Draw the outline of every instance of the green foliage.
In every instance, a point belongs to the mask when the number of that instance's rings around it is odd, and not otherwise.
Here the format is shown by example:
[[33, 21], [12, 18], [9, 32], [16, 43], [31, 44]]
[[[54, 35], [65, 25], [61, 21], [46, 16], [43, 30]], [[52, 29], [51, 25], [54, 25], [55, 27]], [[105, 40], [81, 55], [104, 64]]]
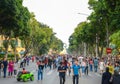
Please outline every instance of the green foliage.
[[19, 25], [20, 27], [19, 23], [19, 19], [17, 18], [20, 12], [21, 12], [20, 8], [22, 7], [22, 0], [0, 0], [0, 16], [1, 20], [0, 18], [0, 24], [3, 30], [4, 30], [4, 34], [8, 36], [11, 35], [11, 31], [14, 29], [18, 29]]
[[111, 38], [111, 43], [116, 45], [118, 49], [119, 47], [120, 49], [120, 29], [119, 31], [111, 35], [110, 40]]
[[10, 41], [11, 46], [14, 50], [17, 46], [17, 40], [13, 39], [11, 40]]
[[[24, 44], [27, 51], [30, 51], [28, 50], [32, 51], [32, 54], [36, 54], [40, 55], [45, 54], [48, 52], [51, 47], [51, 45], [55, 45], [53, 43], [53, 40], [50, 38], [54, 37], [53, 32], [53, 30], [46, 25], [37, 21], [35, 18], [34, 14], [32, 13], [31, 12], [31, 17], [29, 23], [28, 22], [30, 31], [29, 35], [25, 35], [25, 37], [23, 36], [21, 36], [21, 39], [24, 39], [22, 40]], [[57, 46], [62, 45], [60, 43], [56, 44], [58, 43], [55, 44]], [[57, 48], [57, 49], [61, 50], [61, 47]], [[58, 40], [56, 39], [54, 41], [55, 42]], [[60, 41], [61, 43], [60, 39], [58, 42]]]
[[[11, 38], [16, 38], [21, 36], [25, 36], [29, 35], [30, 32], [28, 26], [28, 22], [30, 19], [30, 13], [27, 8], [26, 8], [22, 5], [22, 1], [24, 0], [0, 0], [0, 19], [1, 17], [0, 21], [0, 25], [2, 29], [2, 30], [1, 34], [5, 36], [5, 38], [10, 38], [8, 39], [6, 39], [4, 43], [3, 44], [6, 50], [6, 52], [7, 52], [9, 44]], [[13, 41], [11, 41], [11, 45], [13, 49], [14, 48], [15, 51], [15, 46]]]
[[59, 39], [55, 36], [53, 35], [51, 39], [51, 43], [50, 48], [54, 51], [58, 53], [63, 50], [63, 47], [64, 43]]
[[56, 46], [51, 48], [55, 49], [59, 51], [62, 50], [63, 44], [61, 40], [58, 40], [55, 36], [54, 43], [51, 39], [53, 35], [53, 30], [48, 26], [44, 24], [39, 22], [35, 19], [35, 15], [32, 13], [30, 13], [28, 9], [22, 5], [23, 0], [0, 0], [0, 30], [1, 28], [0, 34], [4, 35], [6, 39], [3, 43], [5, 49], [8, 50], [9, 42], [14, 50], [14, 54], [17, 46], [16, 43], [17, 40], [10, 39], [13, 38], [17, 39], [17, 38], [21, 39], [22, 43], [22, 44], [25, 48], [25, 55], [30, 52], [33, 51], [32, 54], [44, 54], [48, 52], [51, 47], [51, 45], [56, 45]]
[[119, 30], [120, 24], [119, 26], [120, 20], [119, 22], [120, 13], [119, 15], [120, 9], [119, 11], [120, 7], [120, 1], [118, 0], [97, 0], [99, 1], [95, 0], [89, 0], [89, 3], [90, 7], [93, 11], [93, 13], [95, 13], [97, 15], [98, 19], [102, 19], [103, 24], [101, 24], [105, 27], [104, 28], [106, 27], [104, 26], [106, 23], [107, 22], [109, 26], [109, 33], [112, 34], [118, 30]]
[[[14, 59], [15, 55], [10, 53], [8, 53], [8, 59]], [[0, 58], [3, 59], [5, 55], [6, 54], [0, 54]]]
[[[83, 48], [83, 43], [86, 43], [87, 45], [87, 51], [89, 54], [90, 49], [89, 49], [91, 46], [93, 50], [95, 45], [99, 47], [98, 50], [99, 57], [100, 55], [101, 57], [103, 50], [104, 47], [109, 47], [110, 41], [109, 43], [109, 38], [111, 39], [111, 43], [115, 44], [118, 48], [120, 44], [119, 43], [120, 32], [117, 31], [120, 30], [120, 19], [119, 21], [120, 17], [120, 0], [89, 0], [88, 5], [89, 3], [89, 9], [93, 11], [89, 17], [88, 16], [89, 23], [85, 22], [83, 22], [79, 24], [78, 25], [75, 30], [73, 34], [70, 36], [69, 40], [70, 44], [69, 46], [69, 50], [71, 50], [71, 52], [76, 51], [79, 49], [80, 52], [80, 48], [82, 51], [84, 47]], [[99, 48], [100, 48], [102, 49], [100, 50]], [[100, 53], [101, 51], [101, 55]], [[94, 50], [93, 51], [94, 53]]]
[[7, 49], [8, 49], [9, 45], [9, 41], [8, 40], [4, 40], [3, 43], [4, 48]]

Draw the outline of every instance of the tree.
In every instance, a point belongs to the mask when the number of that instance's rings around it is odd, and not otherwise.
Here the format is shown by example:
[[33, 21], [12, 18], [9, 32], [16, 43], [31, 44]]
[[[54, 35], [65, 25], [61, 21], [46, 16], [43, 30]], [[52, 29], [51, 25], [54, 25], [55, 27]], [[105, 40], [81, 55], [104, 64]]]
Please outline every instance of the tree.
[[3, 45], [5, 49], [6, 53], [5, 54], [7, 55], [5, 55], [7, 58], [8, 53], [9, 41], [8, 39], [7, 41], [7, 38], [3, 41]]
[[120, 29], [119, 31], [111, 35], [110, 39], [112, 44], [115, 44], [118, 50], [120, 47]]
[[59, 39], [55, 36], [54, 37], [54, 33], [51, 40], [50, 48], [54, 51], [52, 52], [60, 53], [63, 49], [63, 47], [64, 43]]
[[17, 42], [18, 44], [17, 37], [16, 39], [12, 39], [10, 40], [10, 44], [14, 52], [15, 60], [16, 60], [17, 49], [16, 51], [17, 47]]
[[119, 24], [119, 18], [120, 14], [119, 16], [120, 9], [119, 11], [120, 7], [119, 4], [120, 4], [119, 0], [89, 0], [90, 9], [92, 9], [95, 14], [95, 15], [93, 16], [98, 15], [96, 16], [100, 18], [97, 18], [103, 22], [101, 26], [103, 26], [103, 30], [104, 28], [106, 32], [106, 43], [107, 41], [106, 47], [109, 47], [109, 43], [110, 43], [109, 39], [110, 35], [111, 35], [118, 30], [119, 30], [120, 25]]
[[[83, 49], [81, 48], [84, 48], [83, 43], [86, 43], [87, 47], [87, 53], [90, 54], [92, 52], [96, 51], [96, 56], [98, 52], [98, 56], [102, 56], [103, 52], [103, 50], [105, 47], [109, 47], [110, 41], [110, 35], [113, 43], [113, 38], [118, 39], [118, 38], [113, 37], [118, 35], [118, 32], [117, 35], [113, 33], [116, 33], [119, 29], [120, 25], [119, 24], [119, 19], [120, 5], [119, 7], [120, 2], [117, 0], [89, 0], [89, 9], [93, 10], [93, 11], [89, 17], [88, 16], [89, 23], [85, 22], [83, 22], [79, 24], [78, 25], [75, 30], [73, 34], [70, 36], [69, 40], [70, 44], [69, 46], [69, 50], [74, 51], [75, 51], [79, 50], [83, 52]], [[78, 53], [77, 51], [76, 53]], [[91, 51], [92, 50], [94, 51]]]
[[0, 25], [3, 30], [4, 30], [3, 34], [7, 36], [10, 36], [11, 35], [11, 31], [14, 29], [18, 30], [15, 28], [19, 28], [20, 24], [19, 26], [19, 19], [17, 18], [20, 12], [21, 12], [20, 8], [22, 7], [22, 0], [8, 0], [10, 1], [6, 0], [0, 0], [0, 11], [1, 9], [0, 14], [0, 19], [1, 17], [0, 21]]
[[[29, 10], [25, 7], [22, 4], [23, 0], [0, 0], [0, 31], [1, 29], [0, 34], [3, 35], [5, 37], [4, 46], [7, 53], [8, 51], [9, 43], [10, 43], [13, 49], [15, 54], [16, 54], [16, 46], [15, 41], [16, 43], [18, 38], [21, 39], [23, 44], [25, 48], [25, 52], [24, 56], [25, 56], [31, 51], [33, 51], [32, 54], [44, 54], [48, 52], [50, 48], [51, 44], [51, 39], [53, 32], [53, 31], [50, 27], [45, 24], [38, 22], [35, 18], [34, 14], [29, 12]], [[61, 51], [62, 42], [61, 40], [55, 39], [57, 47], [57, 50], [59, 47]], [[13, 39], [14, 37], [14, 41]]]
[[[0, 28], [4, 31], [1, 31], [1, 34], [4, 35], [5, 39], [6, 38], [5, 40], [9, 40], [7, 42], [9, 42], [11, 38], [15, 37], [16, 38], [19, 36], [23, 35], [23, 32], [28, 25], [27, 25], [29, 18], [29, 11], [27, 10], [28, 9], [22, 6], [22, 1], [24, 0], [0, 0], [0, 11], [1, 9], [0, 14], [0, 19], [1, 17], [0, 22], [0, 26], [1, 26]], [[6, 43], [8, 44], [10, 43]], [[6, 50], [8, 50], [7, 48]]]

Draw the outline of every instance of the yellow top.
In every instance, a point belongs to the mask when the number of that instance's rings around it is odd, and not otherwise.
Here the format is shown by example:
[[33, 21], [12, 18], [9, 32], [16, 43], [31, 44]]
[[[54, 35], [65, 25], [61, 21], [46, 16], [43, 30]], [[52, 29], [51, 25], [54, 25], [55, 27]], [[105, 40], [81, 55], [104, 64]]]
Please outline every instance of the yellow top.
[[109, 65], [108, 67], [109, 69], [109, 71], [113, 76], [114, 72], [114, 67], [111, 65]]

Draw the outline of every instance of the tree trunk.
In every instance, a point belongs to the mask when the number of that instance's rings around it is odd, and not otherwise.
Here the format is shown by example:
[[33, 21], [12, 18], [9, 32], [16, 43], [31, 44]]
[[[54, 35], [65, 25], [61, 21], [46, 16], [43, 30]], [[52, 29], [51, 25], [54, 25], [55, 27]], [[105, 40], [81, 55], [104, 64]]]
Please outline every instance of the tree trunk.
[[106, 47], [109, 48], [109, 26], [107, 21], [106, 24], [106, 39], [107, 43]]
[[7, 42], [4, 47], [5, 47], [5, 52], [6, 50], [5, 56], [6, 60], [8, 58], [8, 54], [9, 42], [10, 38], [6, 36], [5, 35], [5, 39]]
[[15, 62], [17, 59], [16, 55], [17, 53], [17, 44], [18, 40], [16, 36], [15, 41], [16, 42], [15, 45], [14, 52]]
[[103, 54], [103, 51], [104, 47], [102, 45], [101, 49], [100, 56], [101, 58]]

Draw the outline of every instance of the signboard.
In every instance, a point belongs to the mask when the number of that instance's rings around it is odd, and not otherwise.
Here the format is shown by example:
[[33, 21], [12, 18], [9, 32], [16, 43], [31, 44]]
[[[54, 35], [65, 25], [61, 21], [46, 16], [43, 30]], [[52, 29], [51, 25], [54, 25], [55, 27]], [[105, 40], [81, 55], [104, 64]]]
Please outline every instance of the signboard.
[[112, 53], [112, 49], [110, 48], [106, 48], [106, 52], [107, 54], [111, 54]]

